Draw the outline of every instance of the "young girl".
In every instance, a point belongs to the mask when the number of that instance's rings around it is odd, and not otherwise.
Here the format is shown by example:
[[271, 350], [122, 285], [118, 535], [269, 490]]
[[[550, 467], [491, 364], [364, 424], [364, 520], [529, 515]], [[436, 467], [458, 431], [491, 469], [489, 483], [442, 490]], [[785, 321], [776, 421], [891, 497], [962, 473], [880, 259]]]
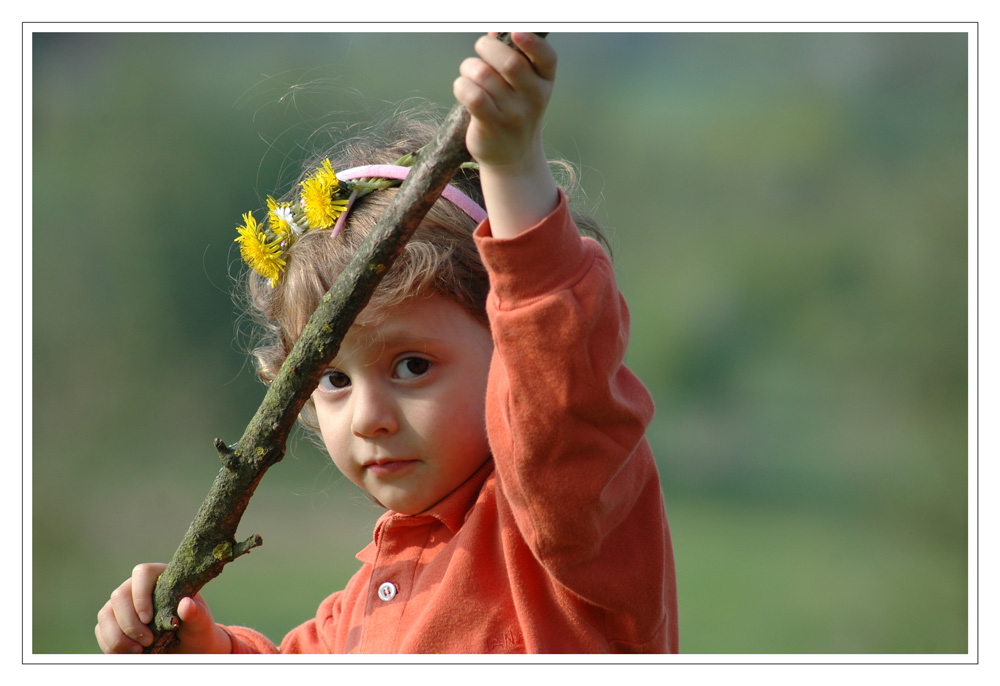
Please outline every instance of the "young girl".
[[[623, 364], [629, 319], [608, 258], [598, 243], [580, 234], [544, 155], [540, 128], [555, 76], [556, 56], [548, 42], [532, 34], [513, 34], [519, 52], [486, 35], [476, 43], [477, 57], [463, 61], [453, 92], [472, 117], [465, 142], [480, 169], [461, 170], [447, 195], [436, 203], [347, 335], [301, 418], [318, 432], [337, 467], [388, 511], [376, 523], [373, 542], [357, 555], [362, 565], [346, 587], [323, 600], [314, 618], [291, 631], [278, 647], [253, 629], [216, 624], [201, 594], [180, 602], [177, 652], [224, 653], [569, 653], [678, 651], [678, 632], [674, 562], [657, 471], [644, 432], [654, 410], [646, 389]], [[316, 305], [396, 192], [386, 187], [343, 203], [336, 185], [355, 177], [401, 177], [407, 170], [389, 165], [428, 142], [434, 127], [402, 119], [383, 132], [393, 143], [351, 142], [313, 166], [285, 204], [270, 200], [272, 229], [290, 229], [299, 237], [280, 251], [274, 241], [253, 242], [259, 231], [249, 215], [238, 239], [251, 266], [251, 299], [273, 330], [272, 342], [257, 351], [262, 378], [272, 379]], [[97, 640], [103, 652], [138, 652], [151, 642], [152, 591], [163, 564], [142, 564], [114, 593], [98, 615]]]

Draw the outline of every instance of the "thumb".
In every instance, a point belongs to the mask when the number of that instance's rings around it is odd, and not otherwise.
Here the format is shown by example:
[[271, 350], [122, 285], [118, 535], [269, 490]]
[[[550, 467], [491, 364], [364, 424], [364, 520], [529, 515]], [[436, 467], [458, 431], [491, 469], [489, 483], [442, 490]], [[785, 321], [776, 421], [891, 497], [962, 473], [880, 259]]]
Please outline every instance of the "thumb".
[[181, 623], [177, 631], [177, 637], [179, 641], [178, 652], [195, 652], [199, 653], [216, 652], [220, 629], [215, 623], [210, 609], [202, 596], [198, 594], [195, 598], [188, 597], [181, 600], [177, 609]]

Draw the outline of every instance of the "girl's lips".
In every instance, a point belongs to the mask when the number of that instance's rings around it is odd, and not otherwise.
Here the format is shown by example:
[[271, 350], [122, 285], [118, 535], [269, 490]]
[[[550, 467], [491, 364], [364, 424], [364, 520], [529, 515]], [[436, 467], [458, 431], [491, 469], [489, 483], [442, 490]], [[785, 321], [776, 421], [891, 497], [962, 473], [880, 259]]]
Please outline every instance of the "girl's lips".
[[365, 464], [364, 467], [368, 472], [376, 476], [385, 476], [397, 474], [411, 467], [417, 463], [417, 460], [407, 460], [390, 460], [379, 462], [373, 462]]

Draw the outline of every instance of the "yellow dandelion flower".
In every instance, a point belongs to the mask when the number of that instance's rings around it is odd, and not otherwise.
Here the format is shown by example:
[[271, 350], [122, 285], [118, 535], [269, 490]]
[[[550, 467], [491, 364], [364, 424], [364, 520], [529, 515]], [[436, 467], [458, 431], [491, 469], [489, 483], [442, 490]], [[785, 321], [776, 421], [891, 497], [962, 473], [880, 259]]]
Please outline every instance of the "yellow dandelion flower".
[[289, 203], [278, 204], [273, 197], [268, 196], [267, 200], [268, 210], [268, 226], [272, 234], [280, 239], [284, 239], [292, 235], [293, 227], [297, 228], [295, 226]]
[[320, 168], [317, 169], [315, 176], [323, 180], [324, 183], [328, 184], [331, 189], [335, 189], [339, 187], [339, 182], [333, 169], [330, 161], [327, 157], [323, 162]]
[[281, 241], [278, 237], [268, 243], [266, 234], [258, 229], [257, 223], [250, 212], [243, 215], [245, 225], [238, 226], [239, 237], [234, 241], [240, 243], [241, 255], [243, 259], [256, 273], [270, 280], [272, 288], [279, 282], [281, 274], [286, 264], [282, 257]]
[[332, 226], [348, 204], [346, 199], [341, 200], [334, 197], [339, 191], [339, 184], [329, 159], [326, 159], [314, 175], [301, 182], [301, 200], [306, 219], [311, 229], [324, 229]]

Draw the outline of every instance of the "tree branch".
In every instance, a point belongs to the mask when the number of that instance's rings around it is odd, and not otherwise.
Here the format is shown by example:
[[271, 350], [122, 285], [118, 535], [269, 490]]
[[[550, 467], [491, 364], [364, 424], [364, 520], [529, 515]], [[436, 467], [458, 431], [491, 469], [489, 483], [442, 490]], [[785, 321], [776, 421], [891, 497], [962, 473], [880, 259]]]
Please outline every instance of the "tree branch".
[[[219, 575], [225, 565], [263, 543], [259, 534], [237, 543], [236, 529], [254, 491], [267, 469], [284, 457], [286, 440], [301, 410], [316, 387], [324, 369], [336, 355], [343, 338], [406, 243], [461, 164], [471, 159], [464, 143], [470, 115], [459, 104], [454, 105], [432, 142], [423, 150], [388, 208], [347, 266], [326, 293], [268, 389], [261, 404], [238, 443], [229, 447], [219, 438], [214, 443], [223, 464], [207, 496], [156, 585], [154, 593], [154, 617], [150, 625], [156, 639], [144, 652], [163, 653], [176, 643], [177, 606], [182, 598], [195, 595], [207, 582]], [[497, 37], [510, 44], [509, 36], [502, 34]]]

